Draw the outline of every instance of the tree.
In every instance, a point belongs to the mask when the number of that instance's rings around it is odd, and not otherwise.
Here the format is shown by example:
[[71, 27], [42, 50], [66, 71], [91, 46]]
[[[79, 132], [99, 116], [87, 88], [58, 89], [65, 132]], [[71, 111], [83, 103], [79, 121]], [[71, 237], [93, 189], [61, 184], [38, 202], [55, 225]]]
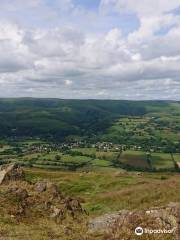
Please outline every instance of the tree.
[[59, 155], [55, 155], [55, 160], [58, 160], [56, 161], [61, 160], [61, 156]]

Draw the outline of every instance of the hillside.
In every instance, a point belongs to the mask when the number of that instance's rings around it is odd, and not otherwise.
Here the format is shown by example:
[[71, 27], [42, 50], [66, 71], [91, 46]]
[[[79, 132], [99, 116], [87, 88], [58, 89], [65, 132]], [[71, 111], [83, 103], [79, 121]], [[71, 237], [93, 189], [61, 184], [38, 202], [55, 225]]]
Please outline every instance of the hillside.
[[[166, 123], [180, 116], [180, 103], [176, 103], [159, 101], [137, 101], [103, 100], [71, 100], [49, 99], [37, 99], [26, 98], [22, 99], [0, 99], [0, 135], [3, 137], [37, 137], [63, 140], [73, 137], [71, 136], [90, 137], [94, 136], [97, 139], [101, 138], [101, 134], [110, 128], [121, 116], [140, 117], [148, 116], [152, 117], [163, 116], [164, 120], [160, 119]], [[112, 141], [112, 136], [107, 137], [103, 139]], [[179, 131], [179, 125], [177, 125], [176, 131]], [[113, 137], [114, 141], [119, 139]]]
[[[180, 188], [179, 170], [180, 162], [180, 102], [144, 101], [77, 100], [39, 99], [0, 99], [0, 212], [1, 216], [0, 223], [0, 234], [3, 240], [18, 239], [51, 239], [74, 240], [78, 239], [93, 240], [138, 239], [134, 232], [136, 226], [141, 226], [145, 229], [163, 229], [175, 231], [170, 234], [158, 234], [158, 240], [165, 240], [178, 239]], [[153, 240], [156, 235], [144, 234], [141, 239], [146, 240]]]
[[161, 171], [165, 170], [173, 171], [179, 170], [180, 158], [180, 102], [151, 101], [87, 100], [36, 99], [25, 98], [23, 99], [0, 99], [0, 164], [4, 163], [17, 162], [24, 166], [56, 169], [67, 170], [71, 170], [86, 169], [87, 170], [117, 167], [136, 170]]
[[[37, 239], [48, 240], [52, 239], [57, 240], [75, 240], [79, 239], [86, 240], [119, 240], [140, 239], [135, 235], [134, 231], [137, 226], [141, 226], [145, 229], [164, 229], [171, 232], [168, 234], [164, 233], [158, 234], [145, 234], [140, 238], [143, 240], [167, 240], [178, 239], [179, 233], [179, 198], [180, 180], [178, 174], [153, 174], [145, 173], [140, 175], [135, 172], [131, 173], [118, 171], [98, 172], [92, 172], [89, 174], [77, 172], [69, 172], [51, 171], [35, 169], [21, 169], [18, 165], [13, 164], [1, 166], [0, 171], [0, 238], [4, 240], [12, 240]], [[173, 190], [176, 186], [176, 191]]]

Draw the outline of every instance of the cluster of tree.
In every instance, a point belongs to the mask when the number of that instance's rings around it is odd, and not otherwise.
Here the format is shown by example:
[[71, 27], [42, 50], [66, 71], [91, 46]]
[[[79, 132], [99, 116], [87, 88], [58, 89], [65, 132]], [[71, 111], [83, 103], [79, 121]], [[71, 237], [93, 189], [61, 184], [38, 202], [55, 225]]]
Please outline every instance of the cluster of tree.
[[63, 140], [67, 137], [72, 135], [87, 136], [91, 136], [103, 131], [109, 127], [115, 119], [121, 115], [142, 115], [146, 113], [146, 110], [142, 103], [135, 102], [121, 101], [76, 100], [39, 99], [5, 99], [0, 101], [0, 136], [29, 137], [37, 137], [61, 139]]

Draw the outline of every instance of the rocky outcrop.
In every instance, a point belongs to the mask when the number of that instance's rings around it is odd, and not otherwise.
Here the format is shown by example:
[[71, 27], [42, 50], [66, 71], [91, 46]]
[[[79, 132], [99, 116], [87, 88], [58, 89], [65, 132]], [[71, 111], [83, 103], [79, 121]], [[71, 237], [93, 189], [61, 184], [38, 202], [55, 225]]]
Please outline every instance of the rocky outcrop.
[[121, 221], [122, 220], [130, 214], [132, 213], [123, 209], [122, 211], [106, 214], [96, 218], [89, 221], [89, 230], [92, 232], [104, 232], [109, 231], [109, 230], [117, 221], [117, 220]]
[[148, 210], [127, 211], [125, 210], [104, 215], [96, 218], [89, 221], [89, 233], [98, 233], [109, 234], [114, 233], [119, 237], [123, 234], [123, 230], [126, 234], [129, 232], [132, 234], [137, 226], [141, 226], [147, 229], [164, 229], [172, 231], [172, 239], [179, 239], [180, 233], [180, 203], [171, 203], [165, 207], [157, 208], [152, 208]]
[[66, 217], [77, 218], [84, 212], [78, 199], [68, 197], [63, 195], [57, 185], [49, 181], [39, 181], [35, 183], [30, 183], [25, 181], [23, 169], [14, 164], [9, 165], [4, 165], [0, 167], [0, 182], [1, 186], [0, 191], [2, 191], [1, 198], [0, 200], [3, 207], [2, 209], [4, 213], [19, 219], [37, 217], [44, 217], [51, 218], [58, 222], [63, 221]]
[[15, 163], [13, 164], [1, 165], [0, 168], [0, 184], [4, 183], [5, 182], [17, 180], [22, 180], [24, 177], [24, 173], [22, 169], [23, 168], [21, 168]]
[[46, 191], [47, 188], [46, 183], [47, 182], [37, 182], [34, 186], [34, 190], [39, 193], [41, 193], [45, 191]]

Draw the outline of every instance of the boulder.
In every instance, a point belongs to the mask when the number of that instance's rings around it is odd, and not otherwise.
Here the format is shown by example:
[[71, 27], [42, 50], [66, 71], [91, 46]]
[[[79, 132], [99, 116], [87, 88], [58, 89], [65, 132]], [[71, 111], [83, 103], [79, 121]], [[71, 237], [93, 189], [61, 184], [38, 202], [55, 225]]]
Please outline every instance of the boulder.
[[23, 168], [21, 168], [15, 163], [11, 164], [1, 165], [0, 168], [0, 184], [4, 183], [8, 181], [22, 180], [24, 177], [24, 173], [22, 169]]
[[105, 214], [101, 216], [96, 218], [89, 221], [89, 231], [92, 232], [104, 232], [109, 231], [109, 229], [117, 222], [115, 221], [120, 221], [124, 220], [125, 216], [126, 218], [129, 213], [130, 215], [130, 212], [125, 210], [122, 210], [122, 211], [110, 213], [111, 214]]
[[46, 182], [44, 182], [40, 181], [42, 182], [37, 182], [34, 186], [34, 190], [39, 193], [41, 193], [45, 191], [46, 191], [47, 185], [46, 187]]
[[47, 181], [48, 182], [44, 181], [41, 181], [37, 182], [34, 186], [34, 190], [39, 193], [48, 192], [52, 199], [53, 198], [60, 198], [61, 196], [61, 195], [58, 189], [57, 185], [56, 185], [52, 183]]
[[124, 228], [126, 233], [129, 229], [135, 229], [135, 227], [147, 224], [146, 228], [155, 229], [154, 225], [158, 229], [162, 229], [173, 230], [173, 239], [178, 239], [177, 237], [180, 233], [180, 203], [170, 203], [169, 205], [162, 207], [158, 207], [145, 210], [126, 211], [124, 210], [117, 212], [106, 214], [95, 218], [89, 221], [88, 227], [90, 233], [106, 233], [122, 231]]

